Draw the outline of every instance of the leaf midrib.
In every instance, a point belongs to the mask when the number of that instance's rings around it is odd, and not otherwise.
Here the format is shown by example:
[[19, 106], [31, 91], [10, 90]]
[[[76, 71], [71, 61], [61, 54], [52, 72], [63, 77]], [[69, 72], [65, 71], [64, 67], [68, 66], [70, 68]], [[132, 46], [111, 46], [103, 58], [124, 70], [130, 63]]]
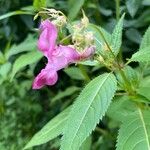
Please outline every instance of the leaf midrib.
[[79, 126], [76, 131], [76, 133], [75, 131], [76, 135], [75, 133], [72, 139], [72, 143], [71, 141], [70, 148], [72, 144], [75, 138], [75, 137], [77, 134], [80, 128], [84, 118], [85, 118], [85, 117], [87, 113], [90, 108], [90, 107], [94, 100], [99, 90], [100, 90], [102, 86], [108, 78], [111, 73], [109, 73], [106, 77], [106, 79], [102, 82], [97, 91], [97, 92], [94, 93], [96, 93], [94, 97], [89, 105], [86, 110], [80, 122]]
[[146, 140], [147, 144], [148, 150], [150, 150], [150, 145], [148, 136], [146, 126], [144, 120], [143, 115], [140, 108], [138, 108], [140, 118], [143, 126]]

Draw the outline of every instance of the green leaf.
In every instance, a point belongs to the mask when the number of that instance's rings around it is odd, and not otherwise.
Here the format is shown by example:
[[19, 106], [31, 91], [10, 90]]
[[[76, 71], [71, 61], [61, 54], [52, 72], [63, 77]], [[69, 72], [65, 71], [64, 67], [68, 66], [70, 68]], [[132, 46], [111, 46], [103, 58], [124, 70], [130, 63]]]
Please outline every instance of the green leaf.
[[140, 87], [136, 90], [138, 94], [142, 95], [143, 96], [149, 100], [150, 100], [150, 86], [148, 87]]
[[73, 0], [69, 0], [68, 2], [68, 6], [69, 10], [68, 18], [71, 20], [75, 19], [78, 13], [83, 5], [85, 1], [86, 0], [75, 0], [77, 1]]
[[25, 149], [29, 148], [34, 146], [43, 144], [55, 138], [61, 134], [62, 134], [64, 126], [68, 117], [68, 114], [70, 110], [70, 107], [66, 109], [51, 120], [38, 132], [37, 132], [27, 144], [24, 148]]
[[141, 51], [148, 47], [150, 47], [150, 25], [149, 27], [145, 33], [141, 42], [140, 49], [139, 50]]
[[61, 100], [63, 98], [71, 95], [80, 89], [80, 88], [74, 86], [70, 86], [72, 87], [67, 87], [69, 88], [65, 89], [65, 91], [60, 91], [56, 96], [51, 99], [51, 103], [53, 103], [57, 101], [57, 100]]
[[142, 5], [149, 6], [150, 6], [150, 1], [148, 0], [143, 0], [142, 3]]
[[106, 73], [104, 74], [99, 76], [92, 80], [83, 90], [79, 96], [74, 104], [72, 109], [68, 117], [68, 120], [64, 130], [64, 137], [63, 135], [61, 146], [61, 150], [78, 150], [81, 145], [83, 142], [95, 128], [100, 119], [103, 117], [113, 97], [117, 87], [117, 83], [116, 79], [112, 73]]
[[112, 50], [117, 57], [118, 52], [119, 53], [122, 42], [122, 36], [123, 22], [125, 14], [123, 15], [122, 16], [115, 27], [112, 34], [111, 39], [111, 44]]
[[82, 144], [80, 148], [80, 150], [91, 150], [92, 139], [90, 135]]
[[138, 44], [141, 42], [141, 35], [139, 31], [137, 29], [133, 28], [129, 28], [126, 32], [126, 35], [129, 40]]
[[138, 88], [136, 89], [137, 93], [145, 97], [149, 100], [150, 100], [150, 91], [149, 93], [150, 89], [150, 76], [147, 76], [147, 77], [140, 79], [140, 83]]
[[144, 50], [139, 51], [132, 55], [132, 56], [130, 60], [131, 61], [145, 62], [149, 62], [150, 60], [150, 46], [143, 49]]
[[4, 78], [6, 78], [8, 76], [11, 69], [11, 63], [7, 62], [6, 63], [1, 65], [0, 68], [0, 75]]
[[16, 10], [17, 11], [10, 12], [0, 16], [0, 20], [10, 17], [16, 15], [33, 15], [33, 13], [28, 11]]
[[150, 76], [146, 76], [146, 77], [141, 79], [140, 82], [139, 88], [140, 87], [149, 87], [150, 85]]
[[132, 101], [130, 99], [128, 96], [118, 96], [120, 97], [116, 97], [110, 105], [107, 112], [107, 115], [114, 120], [121, 122], [123, 121], [126, 116], [130, 113], [134, 112], [136, 108], [135, 105], [136, 104]]
[[84, 60], [86, 61], [81, 61], [77, 63], [80, 64], [88, 66], [95, 66], [99, 65], [99, 62], [96, 60]]
[[5, 61], [5, 56], [4, 55], [0, 50], [0, 65], [5, 63], [6, 59]]
[[39, 10], [43, 7], [46, 7], [46, 0], [35, 0], [33, 1], [33, 5], [35, 9], [35, 10]]
[[101, 34], [102, 33], [106, 40], [109, 45], [111, 42], [111, 34], [107, 32], [107, 31], [100, 27], [93, 24], [89, 24], [88, 28], [88, 32], [89, 31], [93, 32], [94, 36], [94, 39], [96, 47], [96, 51], [102, 53], [104, 56], [106, 52], [105, 51], [103, 48], [103, 47], [105, 44], [105, 42]]
[[142, 0], [127, 0], [126, 3], [127, 8], [129, 13], [131, 16], [132, 17], [134, 17], [137, 11], [141, 4]]
[[36, 62], [40, 59], [41, 59], [43, 55], [42, 54], [41, 52], [37, 51], [31, 51], [33, 52], [29, 52], [20, 56], [20, 57], [16, 59], [13, 65], [13, 67], [11, 75], [11, 80], [17, 72], [24, 67], [31, 64]]
[[68, 67], [70, 68], [66, 68], [64, 71], [67, 75], [73, 79], [78, 80], [85, 80], [85, 78], [80, 69], [76, 67]]
[[150, 121], [149, 117], [150, 111], [142, 110], [141, 109], [137, 107], [135, 112], [130, 114], [125, 117], [123, 123], [120, 128], [117, 143], [117, 149], [115, 150], [150, 150]]
[[7, 59], [13, 55], [15, 55], [22, 52], [34, 50], [36, 49], [36, 41], [37, 41], [32, 35], [28, 35], [28, 37], [21, 43], [17, 45], [13, 45], [7, 52], [6, 54], [5, 54]]
[[[132, 86], [135, 90], [138, 86], [139, 82], [139, 76], [135, 69], [133, 69], [133, 68], [129, 66], [125, 66], [122, 70], [123, 71], [125, 75], [128, 80], [128, 81]], [[117, 78], [121, 89], [123, 89], [123, 90], [128, 88], [125, 81], [123, 79], [120, 73], [121, 72], [116, 72], [116, 76]]]

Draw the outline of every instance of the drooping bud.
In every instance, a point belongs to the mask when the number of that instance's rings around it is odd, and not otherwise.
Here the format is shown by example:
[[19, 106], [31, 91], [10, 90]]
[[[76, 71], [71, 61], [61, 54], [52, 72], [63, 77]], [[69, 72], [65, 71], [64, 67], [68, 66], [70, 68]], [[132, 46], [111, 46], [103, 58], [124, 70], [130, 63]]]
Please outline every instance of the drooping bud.
[[94, 37], [92, 32], [87, 31], [87, 27], [89, 23], [89, 21], [84, 12], [85, 11], [82, 11], [83, 15], [83, 17], [80, 22], [78, 22], [75, 24], [73, 26], [72, 41], [76, 50], [81, 54], [85, 52], [88, 48], [89, 50], [89, 47], [93, 47], [94, 45]]
[[74, 33], [72, 37], [72, 42], [73, 42], [75, 47], [78, 52], [80, 52], [84, 49], [85, 45], [85, 41], [84, 36], [77, 32], [78, 33]]
[[58, 16], [57, 19], [52, 21], [52, 23], [58, 26], [58, 27], [62, 27], [63, 26], [67, 23], [66, 18], [65, 16]]
[[81, 20], [82, 25], [86, 28], [88, 26], [89, 22], [89, 20], [85, 14], [85, 13], [82, 9], [83, 18]]
[[65, 15], [60, 11], [58, 11], [54, 9], [43, 8], [43, 10], [39, 12], [37, 12], [39, 13], [35, 15], [34, 20], [39, 16], [40, 16], [44, 19], [42, 20], [49, 19], [50, 19], [52, 23], [59, 27], [60, 27], [64, 26], [67, 22], [67, 19]]
[[94, 40], [93, 33], [91, 32], [84, 31], [83, 33], [81, 32], [74, 33], [72, 37], [72, 42], [73, 42], [76, 49], [79, 53], [82, 52], [89, 47], [94, 45]]
[[87, 45], [93, 45], [94, 41], [94, 36], [92, 32], [86, 32], [85, 36], [85, 40]]
[[99, 62], [104, 63], [104, 59], [100, 54], [97, 59]]

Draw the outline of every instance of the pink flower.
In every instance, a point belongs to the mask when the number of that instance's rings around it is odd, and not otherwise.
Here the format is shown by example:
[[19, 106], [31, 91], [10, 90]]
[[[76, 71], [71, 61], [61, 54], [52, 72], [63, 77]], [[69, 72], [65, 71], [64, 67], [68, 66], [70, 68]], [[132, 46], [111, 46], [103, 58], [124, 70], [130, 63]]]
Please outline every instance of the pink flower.
[[43, 87], [45, 85], [53, 85], [57, 82], [58, 78], [58, 76], [57, 71], [63, 68], [72, 63], [74, 63], [82, 59], [84, 59], [88, 57], [94, 52], [94, 48], [92, 47], [91, 47], [87, 49], [81, 54], [80, 54], [74, 49], [72, 45], [65, 46], [61, 45], [56, 45], [57, 34], [57, 30], [56, 26], [52, 24], [49, 20], [46, 20], [42, 22], [40, 26], [41, 33], [38, 42], [38, 49], [47, 57], [48, 61], [48, 62], [45, 68], [41, 70], [41, 71], [34, 80], [33, 85], [33, 89], [39, 89]]

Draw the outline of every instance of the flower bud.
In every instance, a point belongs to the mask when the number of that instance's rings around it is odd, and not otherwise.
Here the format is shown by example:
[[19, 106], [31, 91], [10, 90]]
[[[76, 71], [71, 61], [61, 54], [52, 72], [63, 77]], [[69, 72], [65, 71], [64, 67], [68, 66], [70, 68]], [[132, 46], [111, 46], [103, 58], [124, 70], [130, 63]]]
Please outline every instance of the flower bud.
[[51, 22], [59, 27], [62, 27], [63, 26], [67, 23], [66, 18], [65, 16], [59, 16], [54, 20]]
[[86, 28], [88, 26], [89, 22], [89, 20], [85, 14], [83, 10], [82, 9], [83, 17], [81, 20], [82, 26], [84, 26]]
[[100, 54], [97, 59], [98, 59], [98, 61], [103, 63], [104, 61], [104, 59]]
[[94, 41], [94, 37], [92, 32], [86, 32], [85, 37], [86, 45], [93, 45]]
[[61, 27], [67, 23], [67, 21], [65, 20], [67, 20], [65, 15], [60, 11], [54, 10], [56, 9], [51, 9], [43, 8], [42, 12], [41, 10], [37, 15], [35, 15], [34, 19], [35, 19], [39, 16], [40, 16], [44, 18], [45, 21], [45, 17], [42, 16], [45, 16], [46, 14], [46, 18], [50, 19], [52, 23], [59, 27]]

